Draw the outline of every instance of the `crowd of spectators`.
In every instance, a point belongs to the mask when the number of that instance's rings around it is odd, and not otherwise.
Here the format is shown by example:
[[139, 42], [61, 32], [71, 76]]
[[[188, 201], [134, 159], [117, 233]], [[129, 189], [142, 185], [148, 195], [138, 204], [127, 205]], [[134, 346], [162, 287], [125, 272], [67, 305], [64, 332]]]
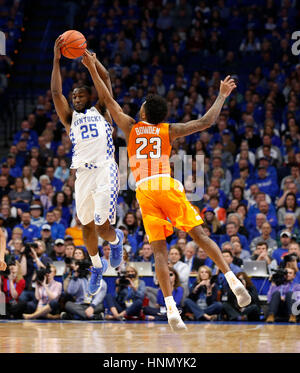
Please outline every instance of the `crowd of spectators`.
[[[1, 103], [5, 91], [8, 86], [8, 81], [11, 74], [12, 66], [14, 62], [15, 52], [18, 49], [19, 41], [22, 35], [22, 31], [24, 15], [24, 0], [0, 0], [0, 31], [4, 34], [5, 40], [5, 54], [3, 50], [1, 45], [0, 62], [0, 101]], [[1, 41], [3, 40], [1, 37]]]
[[[300, 63], [290, 52], [291, 36], [299, 20], [299, 3], [292, 0], [245, 1], [231, 0], [206, 1], [166, 0], [139, 1], [135, 0], [119, 1], [93, 0], [83, 31], [88, 41], [88, 48], [94, 51], [110, 73], [114, 96], [127, 114], [137, 118], [139, 108], [148, 93], [157, 93], [168, 99], [168, 122], [184, 122], [201, 117], [211, 106], [218, 93], [220, 79], [229, 73], [237, 80], [238, 86], [225, 103], [216, 125], [202, 132], [174, 141], [171, 156], [182, 161], [187, 154], [193, 157], [190, 177], [183, 181], [187, 194], [193, 194], [198, 181], [197, 156], [204, 157], [204, 196], [192, 202], [203, 218], [205, 231], [218, 245], [231, 269], [245, 285], [251, 294], [252, 303], [244, 309], [240, 309], [230, 291], [223, 275], [206, 254], [204, 248], [198, 247], [186, 232], [176, 231], [168, 239], [170, 274], [174, 298], [183, 311], [183, 318], [195, 320], [262, 320], [260, 293], [242, 267], [246, 261], [264, 261], [272, 277], [267, 295], [268, 308], [263, 317], [272, 322], [282, 316], [296, 323], [295, 301], [299, 303], [300, 279], [300, 109]], [[53, 107], [51, 91], [36, 98], [36, 109], [23, 120], [6, 156], [1, 160], [0, 179], [0, 224], [7, 241], [6, 257], [11, 274], [2, 276], [2, 288], [5, 293], [10, 317], [39, 318], [105, 318], [118, 320], [137, 318], [152, 320], [165, 318], [165, 305], [154, 274], [154, 285], [149, 287], [129, 263], [141, 261], [154, 263], [153, 253], [144, 230], [141, 214], [129, 176], [128, 187], [119, 192], [116, 226], [124, 231], [125, 260], [120, 269], [126, 276], [116, 282], [116, 293], [110, 291], [107, 281], [99, 294], [91, 299], [86, 296], [89, 263], [74, 202], [74, 172], [69, 169], [72, 153], [72, 145]], [[63, 92], [68, 99], [73, 88], [91, 82], [88, 72], [79, 60], [69, 61], [62, 59]], [[123, 133], [115, 127], [114, 136], [117, 162], [121, 146], [126, 147]], [[101, 254], [108, 257], [109, 243], [98, 241]], [[58, 276], [59, 262], [63, 263], [63, 272]], [[93, 99], [98, 98], [93, 88]]]

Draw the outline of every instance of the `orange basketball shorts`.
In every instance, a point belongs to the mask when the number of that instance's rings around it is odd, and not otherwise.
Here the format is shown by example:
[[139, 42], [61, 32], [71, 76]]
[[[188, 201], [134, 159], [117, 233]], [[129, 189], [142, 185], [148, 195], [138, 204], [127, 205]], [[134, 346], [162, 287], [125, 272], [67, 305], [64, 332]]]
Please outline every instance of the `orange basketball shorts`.
[[202, 219], [196, 210], [188, 200], [185, 194], [183, 186], [179, 181], [169, 177], [157, 177], [155, 178], [146, 180], [141, 182], [138, 186], [136, 192], [136, 196], [140, 206], [145, 230], [150, 242], [158, 240], [164, 240], [173, 233], [173, 227], [188, 232], [193, 228], [203, 223]]

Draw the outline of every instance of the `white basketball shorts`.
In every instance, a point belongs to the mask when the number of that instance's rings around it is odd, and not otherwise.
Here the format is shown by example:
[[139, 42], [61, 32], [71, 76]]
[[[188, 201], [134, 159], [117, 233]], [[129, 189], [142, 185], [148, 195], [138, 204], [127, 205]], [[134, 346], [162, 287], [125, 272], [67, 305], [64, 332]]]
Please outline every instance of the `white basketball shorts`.
[[116, 208], [119, 189], [119, 177], [118, 166], [114, 161], [105, 166], [99, 167], [87, 162], [84, 167], [77, 168], [75, 186], [75, 198], [77, 215], [80, 221], [84, 226], [94, 220], [96, 225], [103, 225], [108, 219], [111, 224], [115, 224], [116, 218]]

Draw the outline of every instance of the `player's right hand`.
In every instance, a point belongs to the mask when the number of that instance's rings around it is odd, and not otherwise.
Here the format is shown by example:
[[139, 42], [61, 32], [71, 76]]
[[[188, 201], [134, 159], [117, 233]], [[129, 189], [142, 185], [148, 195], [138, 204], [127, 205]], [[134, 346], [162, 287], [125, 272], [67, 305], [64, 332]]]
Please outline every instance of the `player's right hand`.
[[61, 36], [61, 35], [56, 39], [54, 47], [54, 58], [59, 59], [61, 58], [61, 48], [63, 45], [64, 41], [62, 37]]
[[228, 75], [224, 80], [223, 82], [221, 79], [220, 88], [220, 94], [225, 97], [228, 97], [232, 91], [232, 90], [236, 88], [236, 85], [234, 79], [233, 79]]
[[82, 61], [83, 65], [89, 69], [90, 68], [94, 65], [95, 65], [96, 61], [96, 54], [91, 52], [87, 50], [85, 50], [85, 52], [83, 54]]
[[5, 261], [4, 260], [0, 260], [0, 271], [5, 271], [7, 267], [7, 265]]

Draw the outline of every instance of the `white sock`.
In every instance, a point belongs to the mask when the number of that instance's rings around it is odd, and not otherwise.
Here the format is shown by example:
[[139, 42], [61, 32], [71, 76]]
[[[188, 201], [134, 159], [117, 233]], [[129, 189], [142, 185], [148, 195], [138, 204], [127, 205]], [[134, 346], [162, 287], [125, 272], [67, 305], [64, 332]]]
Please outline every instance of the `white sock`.
[[109, 241], [109, 243], [113, 245], [117, 245], [119, 243], [119, 239], [117, 235], [116, 236], [116, 237], [114, 241]]
[[95, 256], [91, 256], [90, 254], [90, 256], [93, 266], [93, 267], [98, 268], [102, 268], [102, 263], [98, 252]]
[[241, 282], [240, 282], [232, 271], [229, 271], [224, 275], [231, 289], [235, 289], [238, 285], [242, 285]]
[[173, 296], [169, 296], [164, 298], [167, 310], [173, 310], [177, 309], [176, 304], [174, 300]]

